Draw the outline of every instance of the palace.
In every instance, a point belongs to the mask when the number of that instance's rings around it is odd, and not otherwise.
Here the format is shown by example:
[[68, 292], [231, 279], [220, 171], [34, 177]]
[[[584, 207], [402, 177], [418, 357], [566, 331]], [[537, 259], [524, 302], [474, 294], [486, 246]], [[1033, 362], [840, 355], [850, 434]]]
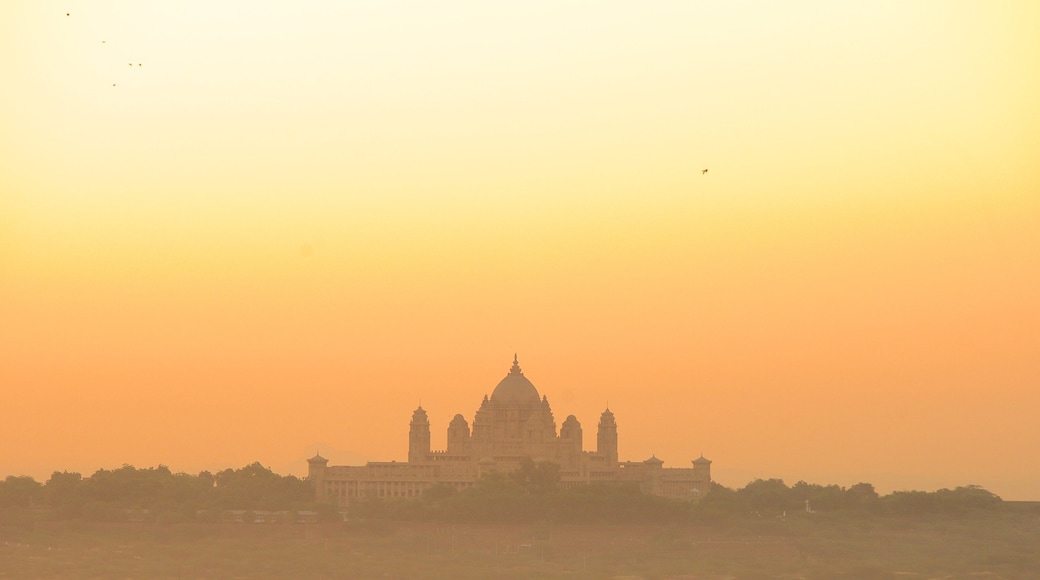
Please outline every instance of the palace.
[[638, 485], [644, 493], [685, 500], [696, 500], [710, 489], [710, 461], [702, 456], [692, 462], [692, 468], [664, 468], [661, 460], [655, 457], [640, 461], [619, 461], [617, 423], [609, 408], [602, 413], [598, 424], [595, 451], [584, 451], [582, 427], [574, 415], [567, 416], [557, 434], [556, 423], [548, 401], [523, 374], [515, 356], [512, 367], [488, 398], [486, 394], [473, 418], [472, 430], [462, 414], [455, 415], [447, 429], [447, 450], [431, 451], [429, 419], [421, 406], [414, 411], [410, 424], [408, 462], [370, 462], [363, 466], [328, 466], [328, 460], [318, 455], [310, 459], [308, 480], [314, 483], [318, 500], [345, 504], [364, 497], [415, 498], [432, 485], [445, 484], [461, 490], [475, 485], [482, 474], [495, 470], [508, 472], [517, 468], [522, 458], [552, 461], [560, 465], [560, 484], [563, 488], [598, 482], [614, 482]]

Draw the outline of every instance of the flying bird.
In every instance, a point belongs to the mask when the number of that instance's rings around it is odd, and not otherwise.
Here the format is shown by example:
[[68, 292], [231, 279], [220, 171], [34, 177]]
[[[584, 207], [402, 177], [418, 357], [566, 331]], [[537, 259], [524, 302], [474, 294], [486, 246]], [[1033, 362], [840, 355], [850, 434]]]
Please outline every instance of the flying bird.
[[702, 175], [706, 174], [708, 171], [708, 169], [703, 169], [702, 171]]

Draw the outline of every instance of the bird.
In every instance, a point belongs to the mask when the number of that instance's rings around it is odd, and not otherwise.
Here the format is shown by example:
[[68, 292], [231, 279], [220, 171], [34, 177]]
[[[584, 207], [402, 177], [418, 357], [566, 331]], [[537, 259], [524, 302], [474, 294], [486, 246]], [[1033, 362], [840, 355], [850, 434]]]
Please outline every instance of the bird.
[[706, 174], [708, 171], [708, 169], [703, 169], [702, 171], [702, 175]]

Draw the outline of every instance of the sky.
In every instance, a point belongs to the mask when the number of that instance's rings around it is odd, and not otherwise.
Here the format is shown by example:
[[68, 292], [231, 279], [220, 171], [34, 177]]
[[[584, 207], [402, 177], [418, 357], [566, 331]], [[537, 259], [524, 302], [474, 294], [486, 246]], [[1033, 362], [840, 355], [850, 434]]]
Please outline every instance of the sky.
[[586, 450], [595, 448], [595, 422], [608, 405], [617, 418], [621, 459], [659, 458], [676, 468], [704, 454], [718, 483], [737, 488], [758, 477], [841, 485], [871, 482], [882, 492], [978, 484], [1007, 499], [1040, 500], [1040, 65], [1040, 4], [1031, 1], [715, 2], [486, 2], [10, 0], [0, 10], [0, 477], [156, 465], [193, 473], [260, 462], [280, 473], [306, 474], [306, 458], [319, 451], [335, 465], [407, 458], [407, 423], [419, 402], [429, 412], [434, 448], [444, 448], [448, 420], [458, 412], [469, 419], [518, 357], [525, 374], [550, 401], [558, 424], [573, 413], [583, 425]]

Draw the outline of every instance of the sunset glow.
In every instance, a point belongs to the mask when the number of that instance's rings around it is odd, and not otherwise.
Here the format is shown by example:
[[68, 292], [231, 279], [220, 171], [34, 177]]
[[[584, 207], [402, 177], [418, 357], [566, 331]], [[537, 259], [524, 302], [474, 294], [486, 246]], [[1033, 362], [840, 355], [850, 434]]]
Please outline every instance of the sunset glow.
[[16, 0], [0, 4], [0, 436], [0, 477], [23, 473], [45, 481], [52, 471], [163, 464], [188, 473], [260, 462], [281, 473], [306, 474], [306, 459], [319, 450], [335, 464], [406, 458], [408, 419], [421, 398], [438, 449], [455, 412], [470, 417], [518, 356], [526, 375], [551, 402], [558, 424], [574, 413], [593, 444], [595, 420], [608, 403], [617, 417], [621, 459], [656, 457], [680, 467], [704, 453], [718, 482], [737, 487], [756, 477], [846, 485], [872, 481], [881, 491], [981, 485], [1006, 499], [1040, 500], [1040, 50], [1040, 4], [1031, 1], [566, 3], [171, 2]]

